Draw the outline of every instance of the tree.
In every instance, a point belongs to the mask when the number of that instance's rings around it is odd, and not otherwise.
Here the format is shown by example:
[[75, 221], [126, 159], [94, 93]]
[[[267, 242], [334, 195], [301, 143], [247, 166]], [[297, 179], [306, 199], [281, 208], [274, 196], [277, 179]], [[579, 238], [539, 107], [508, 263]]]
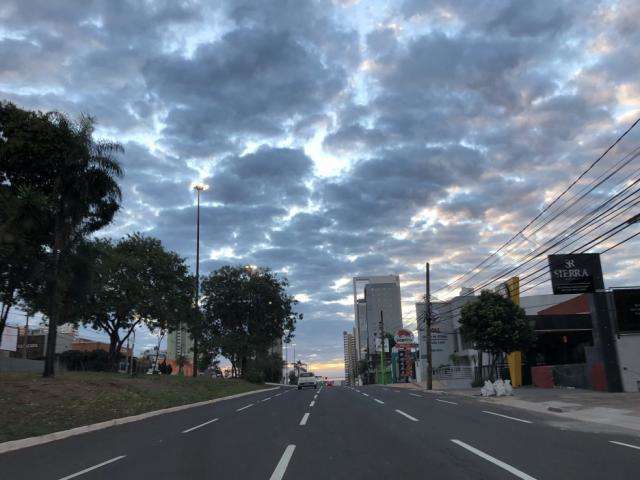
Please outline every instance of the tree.
[[107, 333], [110, 339], [109, 357], [115, 368], [117, 356], [123, 345], [137, 326], [143, 324], [151, 331], [175, 329], [181, 321], [185, 322], [192, 318], [193, 304], [192, 286], [194, 280], [189, 274], [184, 259], [175, 253], [166, 250], [158, 239], [135, 234], [123, 238], [115, 244], [104, 240], [101, 246], [102, 251], [95, 263], [94, 284], [85, 308], [81, 316], [82, 322]]
[[476, 300], [465, 305], [461, 310], [460, 327], [460, 332], [465, 340], [473, 342], [478, 350], [490, 353], [492, 357], [492, 364], [494, 368], [499, 356], [521, 350], [529, 350], [535, 341], [535, 333], [532, 327], [527, 321], [525, 311], [511, 300], [497, 293], [483, 290], [481, 294]]
[[60, 318], [60, 306], [65, 291], [69, 286], [61, 274], [65, 269], [65, 264], [75, 245], [88, 236], [111, 222], [120, 205], [121, 192], [117, 182], [123, 172], [114, 155], [122, 152], [121, 145], [113, 142], [95, 141], [93, 137], [95, 122], [91, 117], [81, 116], [76, 123], [57, 111], [46, 113], [25, 111], [10, 103], [1, 103], [0, 108], [0, 130], [2, 134], [0, 145], [0, 184], [6, 185], [14, 193], [25, 187], [36, 191], [45, 198], [44, 207], [49, 224], [42, 230], [48, 234], [44, 243], [48, 250], [47, 275], [45, 279], [49, 293], [47, 352], [43, 376], [54, 375], [54, 360], [57, 329]]
[[250, 360], [266, 353], [276, 340], [292, 338], [296, 322], [303, 317], [293, 310], [296, 300], [285, 292], [289, 282], [284, 278], [278, 277], [268, 269], [260, 268], [224, 266], [205, 277], [202, 283], [202, 303], [203, 325], [201, 337], [203, 348], [218, 352], [230, 360], [233, 370], [245, 375]]

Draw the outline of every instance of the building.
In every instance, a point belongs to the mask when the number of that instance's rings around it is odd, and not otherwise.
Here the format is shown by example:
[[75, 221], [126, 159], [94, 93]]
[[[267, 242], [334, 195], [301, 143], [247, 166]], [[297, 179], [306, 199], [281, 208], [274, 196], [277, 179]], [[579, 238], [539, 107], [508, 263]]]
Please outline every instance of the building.
[[[71, 343], [69, 350], [73, 350], [80, 351], [90, 352], [98, 350], [109, 352], [110, 348], [110, 344], [109, 343], [92, 340], [88, 339], [78, 338]], [[127, 357], [131, 356], [132, 352], [132, 348], [128, 348], [123, 345], [120, 350], [120, 354]]]
[[[353, 277], [353, 286], [354, 316], [357, 360], [365, 359], [368, 353], [373, 353], [375, 349], [375, 340], [379, 331], [378, 323], [380, 319], [380, 310], [383, 311], [385, 331], [393, 333], [402, 326], [402, 320], [400, 290], [400, 281], [398, 275], [387, 275], [385, 276], [375, 276]], [[359, 288], [364, 285], [364, 298], [359, 298]], [[371, 285], [378, 285], [372, 289]], [[369, 293], [367, 298], [367, 286]], [[371, 300], [371, 305], [367, 300]]]
[[357, 370], [356, 347], [355, 334], [343, 331], [344, 364], [345, 372], [345, 384], [353, 386], [356, 384]]
[[[42, 359], [46, 356], [48, 328], [29, 328], [27, 333], [26, 327], [22, 326], [18, 328], [17, 347], [15, 352], [12, 352], [11, 356], [23, 358], [25, 356], [24, 349], [26, 343], [26, 358], [31, 359]], [[56, 331], [57, 334], [56, 339], [55, 353], [59, 354], [65, 351], [73, 349], [73, 345], [76, 340], [75, 334], [75, 330], [59, 328]]]
[[[171, 365], [173, 374], [179, 374], [181, 369], [184, 375], [189, 376], [193, 373], [193, 339], [184, 327], [168, 333], [167, 338], [167, 364]], [[180, 367], [180, 360], [182, 360], [182, 370]]]

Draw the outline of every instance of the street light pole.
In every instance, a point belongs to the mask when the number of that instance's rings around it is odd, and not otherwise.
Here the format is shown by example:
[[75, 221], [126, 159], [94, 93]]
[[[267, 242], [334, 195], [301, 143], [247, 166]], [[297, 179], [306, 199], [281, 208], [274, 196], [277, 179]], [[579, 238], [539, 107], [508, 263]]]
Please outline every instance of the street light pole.
[[[208, 188], [208, 186], [203, 184], [195, 184], [194, 188], [197, 194], [196, 225], [196, 260], [195, 269], [196, 273], [195, 288], [195, 315], [199, 318], [199, 263], [200, 249], [199, 245], [200, 241], [200, 193]], [[193, 334], [193, 365], [192, 376], [196, 378], [198, 370], [198, 326], [194, 324], [195, 328]]]
[[427, 358], [427, 365], [426, 390], [432, 390], [432, 374], [433, 370], [432, 365], [432, 331], [431, 333], [432, 318], [430, 292], [430, 265], [427, 261], [426, 266], [426, 284], [425, 307], [426, 350]]

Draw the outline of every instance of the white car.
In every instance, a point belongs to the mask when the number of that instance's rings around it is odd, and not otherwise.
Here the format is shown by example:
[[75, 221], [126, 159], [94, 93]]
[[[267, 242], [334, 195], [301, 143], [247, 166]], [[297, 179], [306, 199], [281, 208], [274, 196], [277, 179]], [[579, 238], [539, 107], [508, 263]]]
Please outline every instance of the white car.
[[317, 382], [316, 378], [314, 374], [310, 372], [304, 372], [299, 374], [297, 387], [299, 391], [306, 387], [317, 389]]

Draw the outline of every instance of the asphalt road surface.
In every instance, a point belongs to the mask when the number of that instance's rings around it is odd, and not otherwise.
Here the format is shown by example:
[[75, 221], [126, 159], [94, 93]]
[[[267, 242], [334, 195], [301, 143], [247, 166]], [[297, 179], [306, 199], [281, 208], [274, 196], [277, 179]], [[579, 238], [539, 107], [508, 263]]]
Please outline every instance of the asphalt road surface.
[[0, 479], [28, 479], [65, 480], [116, 479], [120, 480], [163, 479], [444, 479], [640, 479], [640, 437], [622, 431], [575, 422], [561, 422], [555, 417], [499, 407], [456, 396], [374, 386], [354, 388], [324, 387], [318, 391], [283, 388], [152, 418], [0, 455]]

